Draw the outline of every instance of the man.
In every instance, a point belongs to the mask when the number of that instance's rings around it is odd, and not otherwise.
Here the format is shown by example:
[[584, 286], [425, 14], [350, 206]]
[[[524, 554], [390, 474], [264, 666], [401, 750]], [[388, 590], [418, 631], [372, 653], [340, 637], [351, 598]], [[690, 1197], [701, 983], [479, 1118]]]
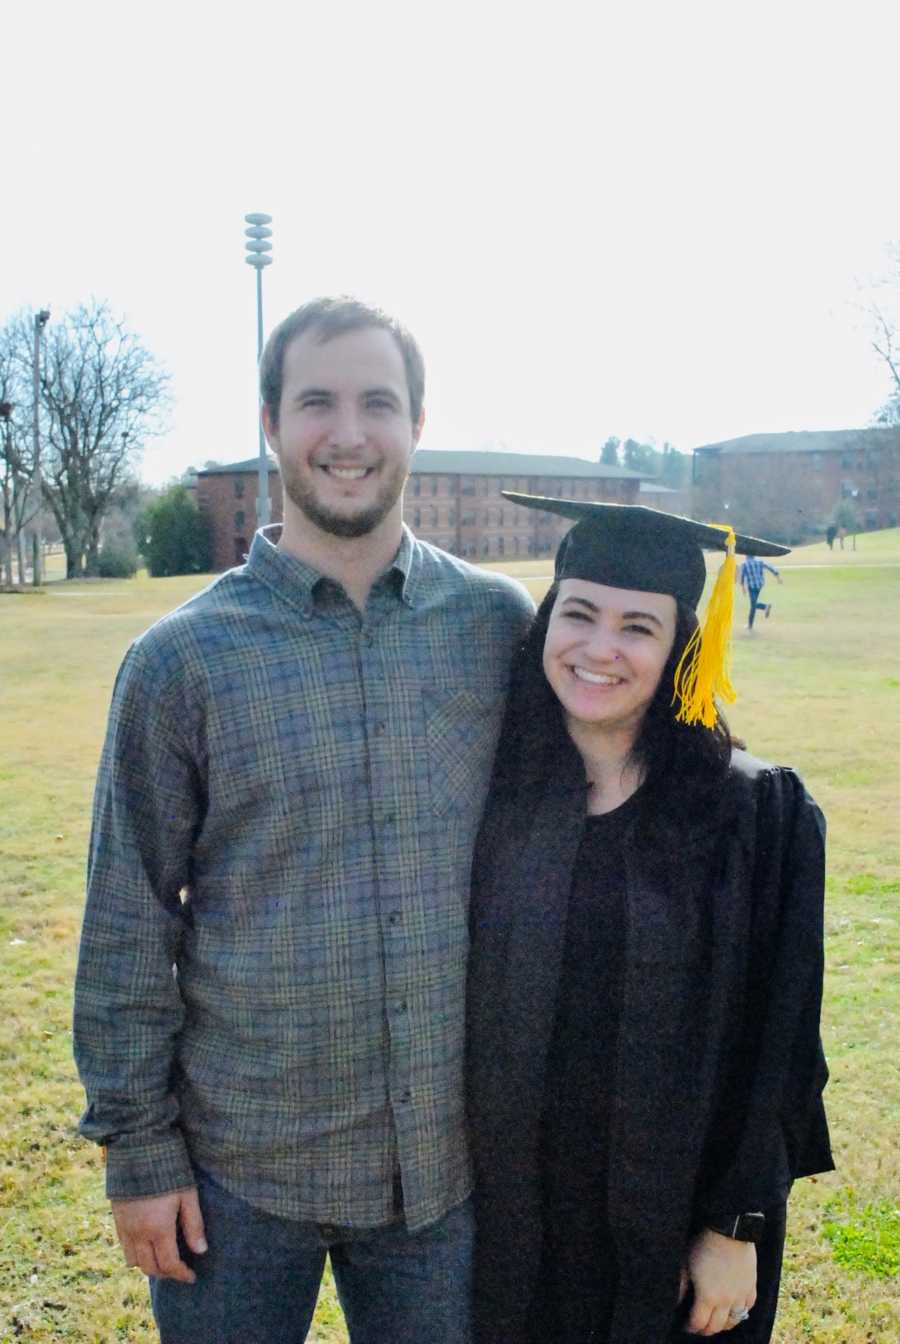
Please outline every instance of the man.
[[107, 1190], [126, 1261], [148, 1273], [162, 1344], [289, 1344], [305, 1340], [328, 1253], [353, 1343], [467, 1340], [471, 1236], [470, 1171], [463, 1125], [462, 1052], [469, 866], [499, 725], [510, 657], [531, 617], [531, 601], [513, 581], [479, 571], [414, 538], [402, 525], [402, 490], [423, 422], [424, 367], [416, 343], [395, 320], [351, 299], [307, 303], [271, 334], [261, 365], [264, 425], [284, 482], [284, 525], [256, 535], [247, 561], [154, 626], [130, 648], [117, 679], [96, 794], [86, 910], [76, 990], [75, 1049], [89, 1104], [80, 1129], [107, 1150]]
[[748, 629], [752, 630], [756, 611], [760, 609], [764, 611], [766, 620], [771, 616], [772, 604], [761, 602], [759, 597], [765, 582], [765, 571], [772, 573], [780, 585], [782, 581], [779, 571], [774, 567], [764, 562], [757, 556], [748, 556], [742, 563], [740, 570], [740, 582], [742, 590], [746, 592], [749, 599]]

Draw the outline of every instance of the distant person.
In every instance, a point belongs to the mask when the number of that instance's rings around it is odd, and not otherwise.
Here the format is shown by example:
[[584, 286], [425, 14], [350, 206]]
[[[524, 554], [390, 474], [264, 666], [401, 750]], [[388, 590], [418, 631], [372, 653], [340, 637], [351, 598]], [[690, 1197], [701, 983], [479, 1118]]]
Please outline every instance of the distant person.
[[743, 562], [740, 568], [740, 582], [742, 590], [747, 594], [749, 601], [748, 629], [753, 629], [756, 610], [763, 610], [766, 620], [771, 616], [772, 604], [759, 601], [765, 581], [765, 572], [767, 571], [775, 576], [780, 585], [782, 581], [779, 571], [773, 566], [764, 562], [757, 556], [749, 555]]
[[835, 524], [829, 524], [826, 530], [826, 539], [829, 550], [833, 550], [833, 546], [837, 535], [838, 529]]
[[794, 770], [758, 760], [736, 745], [717, 707], [715, 693], [734, 698], [724, 670], [735, 588], [730, 554], [715, 585], [702, 631], [695, 612], [707, 578], [701, 547], [773, 554], [786, 548], [641, 508], [509, 495], [513, 501], [578, 519], [558, 550], [553, 585], [513, 666], [508, 706], [473, 870], [468, 1022], [468, 1103], [476, 1179], [475, 1344], [661, 1344], [733, 1332], [734, 1344], [768, 1344], [779, 1292], [786, 1203], [792, 1179], [832, 1169], [822, 1092], [827, 1076], [819, 1032], [823, 963], [824, 818]]
[[423, 422], [424, 365], [416, 342], [397, 321], [352, 299], [317, 300], [296, 310], [270, 336], [260, 366], [265, 429], [283, 478], [284, 525], [256, 532], [247, 561], [151, 628], [129, 649], [117, 680], [95, 798], [87, 900], [76, 985], [75, 1052], [88, 1100], [80, 1131], [106, 1148], [106, 1185], [126, 1262], [150, 1276], [153, 1307], [163, 1344], [300, 1344], [307, 1336], [327, 1255], [354, 1343], [469, 1344], [473, 1224], [463, 1085], [464, 1009], [470, 865], [503, 707], [510, 660], [534, 610], [523, 588], [417, 540], [402, 522], [402, 493]]

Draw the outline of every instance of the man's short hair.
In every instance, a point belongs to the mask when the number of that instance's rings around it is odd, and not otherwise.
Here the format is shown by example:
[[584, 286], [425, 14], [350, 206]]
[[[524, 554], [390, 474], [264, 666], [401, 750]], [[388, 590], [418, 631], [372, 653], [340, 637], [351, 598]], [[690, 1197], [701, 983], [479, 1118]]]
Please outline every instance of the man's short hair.
[[367, 304], [353, 297], [342, 295], [311, 300], [295, 310], [272, 331], [265, 345], [260, 362], [260, 387], [262, 400], [268, 411], [272, 424], [278, 426], [283, 377], [284, 354], [289, 344], [308, 331], [314, 331], [320, 343], [351, 331], [374, 327], [388, 331], [396, 343], [403, 358], [408, 388], [412, 423], [416, 426], [421, 416], [424, 399], [425, 371], [422, 353], [411, 333], [397, 320], [381, 309]]

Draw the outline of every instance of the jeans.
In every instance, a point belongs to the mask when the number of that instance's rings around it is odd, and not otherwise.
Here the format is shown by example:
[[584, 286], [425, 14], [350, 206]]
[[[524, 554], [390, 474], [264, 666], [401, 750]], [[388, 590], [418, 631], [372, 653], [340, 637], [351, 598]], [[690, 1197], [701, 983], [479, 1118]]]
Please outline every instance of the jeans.
[[191, 1286], [166, 1279], [150, 1279], [151, 1298], [162, 1344], [302, 1344], [310, 1328], [326, 1258], [328, 1254], [352, 1344], [470, 1344], [473, 1217], [470, 1199], [436, 1223], [411, 1235], [402, 1221], [383, 1228], [360, 1230], [285, 1220], [255, 1208], [198, 1171], [198, 1190], [209, 1250], [195, 1257], [181, 1244], [182, 1257], [197, 1272], [197, 1282]]
[[757, 610], [767, 610], [768, 604], [760, 601], [760, 595], [762, 590], [760, 588], [748, 587], [748, 595], [750, 605], [748, 623], [749, 628], [753, 627], [755, 615]]

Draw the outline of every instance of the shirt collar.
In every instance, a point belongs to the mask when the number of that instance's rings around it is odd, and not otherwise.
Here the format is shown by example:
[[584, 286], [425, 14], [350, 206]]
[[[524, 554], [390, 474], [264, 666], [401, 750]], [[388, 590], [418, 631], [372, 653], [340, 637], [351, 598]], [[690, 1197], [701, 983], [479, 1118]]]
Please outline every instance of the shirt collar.
[[[291, 554], [279, 549], [277, 544], [282, 530], [281, 524], [274, 524], [258, 530], [254, 535], [245, 568], [249, 573], [307, 616], [312, 615], [315, 588], [324, 577], [320, 572]], [[406, 605], [413, 606], [421, 575], [422, 561], [419, 544], [404, 523], [399, 548], [387, 572], [397, 574], [401, 597]]]

